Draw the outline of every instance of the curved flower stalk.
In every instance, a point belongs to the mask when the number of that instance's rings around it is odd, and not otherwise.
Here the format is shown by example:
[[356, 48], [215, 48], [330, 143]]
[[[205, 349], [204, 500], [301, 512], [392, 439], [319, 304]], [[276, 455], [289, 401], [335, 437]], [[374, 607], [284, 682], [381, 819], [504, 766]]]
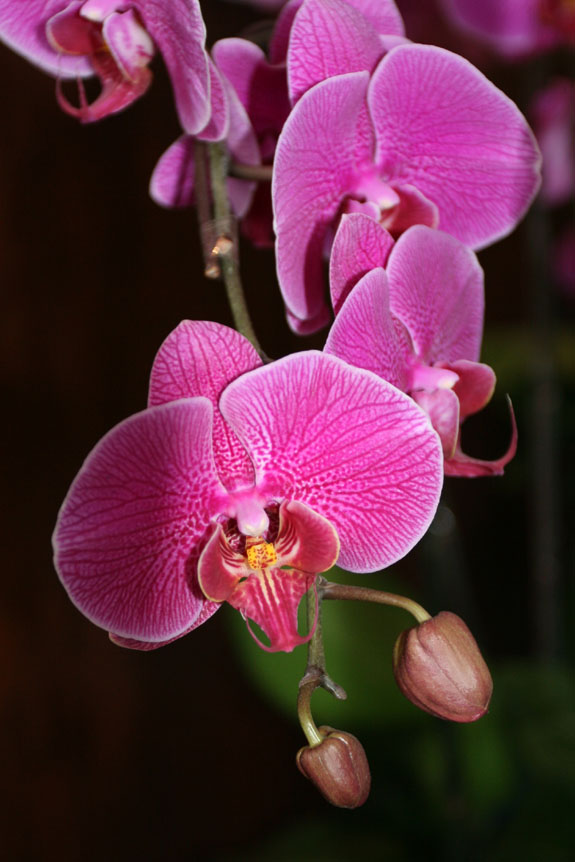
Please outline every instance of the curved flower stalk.
[[303, 594], [315, 584], [316, 576], [336, 561], [351, 571], [373, 572], [401, 558], [425, 532], [436, 509], [442, 482], [442, 447], [425, 414], [411, 400], [388, 383], [333, 356], [313, 351], [294, 354], [264, 367], [248, 341], [234, 331], [215, 323], [184, 322], [168, 337], [157, 355], [151, 375], [149, 408], [117, 425], [97, 444], [74, 481], [62, 507], [54, 536], [55, 560], [59, 575], [73, 602], [93, 622], [111, 632], [114, 642], [141, 649], [158, 647], [198, 627], [226, 600], [263, 629], [270, 641], [268, 649], [289, 651], [310, 637], [297, 632], [297, 608]]
[[479, 3], [474, 0], [442, 0], [447, 16], [458, 26], [502, 55], [512, 59], [546, 51], [563, 44], [575, 44], [575, 7], [571, 0], [489, 0]]
[[[217, 140], [225, 134], [227, 121], [224, 93], [217, 71], [209, 61], [205, 48], [205, 28], [198, 0], [126, 0], [71, 0], [28, 0], [25, 4], [16, 0], [0, 0], [0, 38], [30, 61], [58, 79], [58, 102], [63, 109], [84, 122], [91, 122], [122, 110], [147, 91], [152, 77], [149, 64], [156, 50], [162, 55], [171, 78], [177, 109], [183, 129], [191, 135], [204, 131]], [[75, 108], [62, 93], [60, 82], [61, 78], [78, 78], [80, 106]], [[100, 80], [103, 90], [93, 103], [87, 104], [81, 79], [96, 74]]]
[[508, 234], [523, 216], [538, 189], [540, 156], [533, 134], [516, 106], [465, 59], [434, 46], [407, 44], [390, 49], [371, 74], [359, 71], [334, 77], [312, 86], [293, 109], [278, 140], [272, 186], [277, 244], [277, 267], [281, 290], [294, 327], [317, 328], [326, 321], [327, 312], [323, 297], [322, 265], [324, 249], [342, 213], [364, 212], [397, 236], [414, 223], [441, 228], [474, 249], [482, 248]]
[[[446, 475], [467, 476], [500, 475], [516, 451], [516, 430], [512, 412], [513, 434], [508, 451], [499, 460], [487, 461], [473, 458], [462, 453], [460, 427], [465, 418], [483, 408], [493, 395], [496, 379], [493, 370], [479, 361], [484, 309], [483, 273], [473, 252], [449, 235], [422, 225], [407, 229], [390, 251], [385, 270], [374, 267], [361, 278], [342, 304], [327, 339], [325, 350], [357, 366], [371, 370], [409, 394], [428, 414], [442, 441]], [[363, 214], [343, 218], [334, 245], [334, 252], [340, 264], [332, 269], [332, 292], [337, 308], [350, 274], [363, 263], [353, 253], [353, 245], [364, 228], [366, 239], [362, 246], [374, 260], [373, 228], [386, 233]], [[387, 256], [388, 250], [382, 237], [382, 249]]]

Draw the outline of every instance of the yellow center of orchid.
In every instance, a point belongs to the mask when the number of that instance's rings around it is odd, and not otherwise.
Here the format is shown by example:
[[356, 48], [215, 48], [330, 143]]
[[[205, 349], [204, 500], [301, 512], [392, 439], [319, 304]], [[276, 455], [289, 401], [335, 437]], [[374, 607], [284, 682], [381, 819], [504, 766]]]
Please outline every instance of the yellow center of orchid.
[[277, 563], [277, 554], [273, 543], [268, 543], [261, 537], [252, 537], [248, 536], [246, 539], [246, 556], [249, 567], [254, 570], [260, 570], [268, 567], [273, 566]]

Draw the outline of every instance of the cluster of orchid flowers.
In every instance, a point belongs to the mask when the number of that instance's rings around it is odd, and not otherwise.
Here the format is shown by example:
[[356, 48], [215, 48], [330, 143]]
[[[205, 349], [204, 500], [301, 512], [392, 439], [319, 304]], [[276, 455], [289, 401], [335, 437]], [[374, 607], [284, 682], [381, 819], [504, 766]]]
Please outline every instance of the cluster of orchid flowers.
[[[183, 134], [160, 159], [151, 181], [151, 196], [165, 207], [191, 205], [216, 219], [206, 252], [206, 272], [226, 279], [239, 332], [214, 322], [184, 321], [165, 339], [153, 363], [147, 408], [114, 427], [91, 451], [62, 504], [54, 537], [56, 569], [73, 603], [117, 644], [143, 650], [158, 648], [197, 628], [226, 601], [241, 613], [262, 649], [290, 651], [302, 643], [310, 644], [310, 661], [300, 689], [299, 716], [309, 744], [298, 754], [298, 765], [333, 804], [354, 807], [366, 800], [370, 774], [361, 744], [349, 734], [314, 725], [310, 696], [319, 685], [341, 696], [322, 663], [320, 609], [322, 599], [361, 599], [398, 604], [414, 613], [418, 625], [398, 638], [393, 665], [400, 689], [423, 710], [457, 721], [473, 721], [486, 711], [491, 692], [490, 674], [465, 623], [446, 611], [433, 618], [411, 600], [368, 589], [330, 583], [320, 575], [336, 564], [354, 573], [376, 572], [402, 558], [423, 536], [436, 512], [444, 476], [499, 476], [517, 449], [514, 418], [508, 452], [492, 462], [463, 453], [460, 424], [490, 401], [495, 385], [494, 370], [479, 361], [484, 313], [483, 273], [474, 252], [509, 234], [524, 215], [538, 189], [540, 156], [535, 139], [518, 108], [463, 57], [433, 46], [410, 43], [393, 0], [291, 0], [282, 7], [270, 36], [268, 52], [245, 38], [222, 39], [207, 54], [205, 29], [198, 0], [0, 0], [0, 38], [56, 78], [60, 107], [87, 123], [123, 109], [148, 89], [152, 55], [161, 54], [170, 75]], [[239, 284], [234, 220], [255, 245], [275, 244], [278, 278], [289, 324], [296, 334], [312, 333], [331, 323], [323, 351], [306, 350], [272, 361], [263, 354], [247, 319]], [[81, 80], [94, 73], [101, 81], [101, 94], [89, 104]], [[79, 106], [73, 106], [62, 89], [66, 78], [78, 80]], [[298, 606], [308, 594], [308, 631], [298, 631]], [[329, 286], [324, 283], [325, 260], [329, 260]]]

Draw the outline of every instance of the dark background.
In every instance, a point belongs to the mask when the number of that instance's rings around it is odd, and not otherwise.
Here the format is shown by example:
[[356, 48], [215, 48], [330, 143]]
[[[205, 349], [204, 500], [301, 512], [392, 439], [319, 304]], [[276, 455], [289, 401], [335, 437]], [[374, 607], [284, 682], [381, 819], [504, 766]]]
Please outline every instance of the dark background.
[[[3, 394], [2, 521], [0, 619], [0, 750], [1, 754], [0, 853], [9, 860], [353, 860], [357, 859], [568, 860], [575, 785], [575, 700], [573, 688], [573, 464], [575, 357], [573, 342], [573, 295], [560, 291], [551, 274], [553, 236], [573, 215], [568, 206], [550, 213], [539, 203], [511, 237], [479, 255], [486, 272], [487, 318], [483, 357], [499, 374], [493, 404], [466, 424], [465, 449], [482, 457], [497, 457], [507, 446], [509, 423], [504, 393], [511, 393], [519, 424], [520, 448], [502, 479], [448, 480], [436, 524], [414, 553], [388, 572], [355, 580], [412, 594], [433, 612], [448, 608], [464, 616], [476, 634], [493, 670], [495, 689], [491, 713], [475, 726], [452, 726], [417, 711], [394, 689], [390, 667], [391, 645], [408, 621], [400, 611], [329, 606], [325, 613], [329, 670], [350, 692], [346, 705], [317, 694], [316, 719], [354, 732], [364, 743], [372, 767], [373, 793], [364, 808], [353, 813], [330, 808], [295, 769], [294, 754], [303, 742], [295, 712], [296, 684], [306, 662], [303, 648], [291, 656], [266, 656], [253, 645], [238, 615], [227, 607], [192, 635], [152, 654], [118, 649], [71, 606], [52, 567], [50, 537], [61, 500], [87, 452], [112, 425], [145, 405], [149, 368], [161, 342], [183, 317], [231, 323], [220, 284], [204, 280], [194, 214], [163, 211], [148, 198], [147, 187], [155, 162], [179, 132], [169, 84], [159, 59], [151, 92], [125, 113], [86, 128], [58, 111], [52, 80], [0, 45], [2, 115], [0, 178], [1, 381]], [[441, 27], [430, 3], [405, 7], [410, 38], [443, 44], [469, 55], [526, 110], [530, 93], [554, 71], [566, 69], [566, 55], [505, 67]], [[297, 340], [285, 325], [271, 254], [241, 246], [245, 287], [263, 347], [272, 357], [322, 343], [321, 338]], [[212, 2], [203, 4], [210, 40], [234, 34], [257, 17], [249, 8]]]

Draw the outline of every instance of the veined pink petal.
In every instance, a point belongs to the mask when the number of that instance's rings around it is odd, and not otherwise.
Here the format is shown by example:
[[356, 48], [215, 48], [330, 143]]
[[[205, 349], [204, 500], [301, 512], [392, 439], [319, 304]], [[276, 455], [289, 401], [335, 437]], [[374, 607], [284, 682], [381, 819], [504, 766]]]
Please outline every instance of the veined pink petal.
[[271, 136], [277, 138], [290, 111], [287, 89], [286, 67], [270, 64], [261, 49], [253, 43], [239, 38], [228, 38], [216, 42], [212, 52], [216, 63], [235, 91], [249, 118], [258, 137]]
[[492, 368], [483, 363], [460, 360], [447, 364], [441, 364], [458, 374], [459, 379], [452, 389], [459, 399], [461, 421], [485, 407], [492, 397], [496, 383], [496, 377]]
[[305, 0], [295, 18], [291, 29], [287, 59], [289, 93], [292, 104], [298, 101], [304, 93], [314, 85], [335, 75], [364, 71], [371, 72], [383, 54], [383, 49], [377, 33], [367, 18], [343, 0]]
[[462, 452], [459, 443], [452, 458], [445, 461], [444, 469], [447, 476], [461, 476], [471, 478], [483, 476], [494, 476], [503, 475], [504, 468], [516, 454], [518, 433], [513, 408], [510, 400], [508, 400], [512, 425], [512, 437], [507, 451], [501, 458], [489, 461], [475, 458], [466, 455]]
[[423, 412], [407, 396], [369, 372], [354, 368], [334, 356], [312, 351], [292, 355], [245, 375], [228, 386], [219, 403], [223, 414], [251, 454], [256, 468], [256, 483], [277, 500], [298, 500], [326, 518], [336, 528], [341, 544], [340, 565], [353, 571], [375, 571], [401, 558], [418, 540], [427, 528], [437, 505], [443, 477], [440, 441]]
[[97, 444], [74, 481], [60, 511], [54, 537], [55, 565], [72, 601], [93, 622], [123, 638], [152, 642], [166, 641], [186, 632], [202, 612], [205, 600], [196, 581], [196, 561], [208, 524], [217, 511], [225, 489], [220, 485], [212, 455], [212, 406], [206, 398], [183, 400], [141, 412], [119, 424]]
[[399, 46], [384, 56], [371, 79], [368, 100], [377, 138], [376, 162], [383, 180], [396, 187], [411, 184], [439, 209], [440, 227], [473, 248], [481, 248], [508, 234], [523, 216], [538, 189], [540, 158], [534, 136], [515, 104], [462, 57], [436, 47], [418, 44]]
[[410, 362], [413, 352], [411, 341], [403, 325], [391, 315], [389, 302], [388, 280], [384, 270], [378, 267], [365, 274], [353, 289], [342, 306], [330, 330], [324, 350], [339, 357], [354, 366], [371, 371], [403, 391], [408, 388]]
[[331, 319], [331, 315], [327, 306], [323, 306], [319, 312], [315, 317], [309, 318], [302, 320], [296, 317], [288, 310], [286, 310], [286, 316], [288, 324], [292, 331], [298, 335], [303, 336], [314, 334], [328, 325]]
[[439, 388], [432, 391], [419, 390], [411, 393], [414, 400], [428, 415], [434, 428], [437, 432], [441, 440], [445, 460], [454, 456], [459, 435], [460, 419], [460, 411], [458, 398], [452, 389]]
[[203, 605], [199, 614], [191, 625], [181, 633], [175, 637], [162, 641], [156, 642], [142, 641], [129, 638], [125, 638], [110, 632], [109, 637], [113, 644], [121, 647], [141, 651], [153, 651], [169, 644], [181, 638], [200, 626], [216, 612], [221, 607], [221, 603], [211, 602], [206, 600]]
[[342, 216], [333, 244], [330, 257], [329, 272], [331, 299], [336, 316], [348, 294], [361, 277], [371, 270], [385, 265], [394, 242], [390, 234], [371, 218], [359, 212]]
[[314, 585], [315, 577], [295, 570], [267, 568], [254, 572], [244, 581], [238, 585], [228, 600], [231, 605], [242, 613], [244, 617], [252, 620], [260, 626], [270, 640], [269, 647], [260, 641], [248, 623], [248, 629], [260, 647], [269, 652], [281, 651], [290, 652], [297, 646], [307, 642], [313, 634], [313, 630], [304, 636], [299, 635], [297, 627], [297, 610], [302, 597]]
[[276, 152], [272, 185], [277, 242], [276, 247], [278, 276], [284, 300], [290, 312], [301, 321], [318, 316], [324, 306], [322, 263], [323, 244], [328, 227], [336, 215], [342, 199], [355, 181], [358, 161], [367, 158], [367, 142], [358, 132], [368, 80], [367, 73], [359, 72], [330, 79], [317, 85], [305, 94], [291, 113], [280, 136]]
[[130, 5], [139, 12], [145, 27], [155, 42], [168, 70], [171, 80], [180, 121], [185, 132], [192, 135], [202, 131], [207, 126], [211, 116], [210, 91], [210, 77], [205, 43], [206, 31], [198, 0], [130, 0]]
[[230, 114], [227, 88], [222, 80], [219, 72], [212, 60], [208, 57], [210, 84], [211, 115], [208, 123], [197, 135], [197, 139], [210, 142], [219, 141], [229, 136]]
[[50, 43], [48, 39], [46, 26], [49, 20], [60, 13], [65, 12], [67, 16], [71, 16], [83, 6], [81, 0], [66, 4], [66, 0], [28, 0], [25, 4], [11, 0], [0, 0], [0, 40], [12, 49], [51, 75], [64, 78], [89, 76], [93, 74], [93, 69], [89, 60], [85, 57], [74, 56], [59, 54]]
[[182, 135], [163, 153], [155, 167], [150, 182], [150, 195], [155, 202], [162, 206], [169, 207], [184, 207], [191, 206], [194, 201], [194, 185], [195, 175], [194, 152], [194, 139], [187, 135]]
[[232, 430], [223, 420], [218, 405], [221, 394], [228, 384], [237, 377], [261, 365], [261, 360], [252, 345], [236, 331], [217, 323], [204, 321], [183, 321], [164, 341], [157, 354], [152, 368], [148, 404], [152, 406], [184, 398], [203, 396], [210, 399], [214, 407], [213, 430], [214, 456], [218, 472], [225, 485], [230, 488], [240, 485], [253, 485], [253, 468], [250, 458]]
[[416, 355], [427, 364], [450, 362], [464, 358], [475, 361], [479, 358], [483, 325], [484, 303], [483, 272], [474, 253], [450, 235], [421, 225], [417, 225], [410, 228], [399, 238], [390, 255], [386, 269], [388, 275], [391, 312], [406, 326], [412, 338]]
[[277, 541], [275, 545], [279, 565], [292, 567], [302, 572], [314, 575], [326, 571], [334, 565], [339, 555], [340, 545], [336, 530], [328, 520], [300, 502], [293, 500], [281, 503], [279, 512], [280, 518]]

